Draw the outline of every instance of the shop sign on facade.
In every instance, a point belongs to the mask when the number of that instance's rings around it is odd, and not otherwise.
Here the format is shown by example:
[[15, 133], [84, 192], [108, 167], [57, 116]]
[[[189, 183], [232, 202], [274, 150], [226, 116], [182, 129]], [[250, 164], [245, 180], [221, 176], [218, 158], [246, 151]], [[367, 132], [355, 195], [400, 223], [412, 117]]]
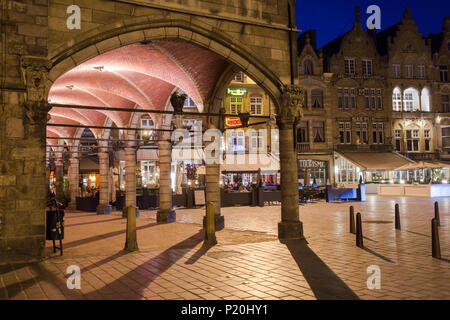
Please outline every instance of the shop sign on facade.
[[299, 169], [300, 168], [326, 168], [326, 163], [325, 161], [315, 160], [307, 159], [309, 160], [305, 160], [301, 159], [303, 160], [298, 160]]
[[247, 91], [246, 89], [240, 88], [234, 89], [228, 88], [227, 92], [229, 95], [236, 96], [245, 96]]

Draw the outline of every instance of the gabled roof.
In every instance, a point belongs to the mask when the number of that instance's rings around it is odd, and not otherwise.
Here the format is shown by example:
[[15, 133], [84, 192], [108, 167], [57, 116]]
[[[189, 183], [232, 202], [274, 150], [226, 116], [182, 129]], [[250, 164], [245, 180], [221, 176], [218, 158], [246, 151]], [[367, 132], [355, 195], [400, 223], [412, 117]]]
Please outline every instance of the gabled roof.
[[377, 49], [380, 55], [387, 55], [388, 53], [388, 44], [389, 38], [394, 38], [396, 34], [399, 29], [401, 22], [400, 22], [396, 24], [395, 24], [381, 32], [377, 33], [376, 38]]

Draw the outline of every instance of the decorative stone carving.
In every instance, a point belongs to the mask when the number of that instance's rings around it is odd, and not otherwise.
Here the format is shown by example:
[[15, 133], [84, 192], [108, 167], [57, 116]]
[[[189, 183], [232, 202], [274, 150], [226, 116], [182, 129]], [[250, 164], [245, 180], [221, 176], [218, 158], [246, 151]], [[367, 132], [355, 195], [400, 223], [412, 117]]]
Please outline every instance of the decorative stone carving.
[[299, 119], [303, 117], [303, 112], [302, 107], [304, 99], [304, 90], [296, 85], [284, 85], [283, 90], [281, 104], [280, 121], [281, 123], [292, 124], [299, 120]]
[[23, 57], [21, 60], [22, 70], [24, 77], [26, 87], [27, 91], [27, 101], [42, 101], [46, 100], [46, 96], [47, 88], [46, 88], [48, 77], [48, 73], [51, 67], [50, 62], [45, 59], [28, 57]]
[[170, 101], [174, 109], [175, 114], [181, 114], [187, 95], [185, 94], [180, 94], [176, 92], [175, 92], [171, 94]]
[[50, 108], [46, 100], [48, 73], [52, 65], [45, 59], [29, 57], [22, 57], [21, 62], [23, 77], [27, 92], [27, 97], [24, 106], [24, 119], [30, 123], [35, 124], [39, 123], [44, 124], [49, 120], [48, 115]]

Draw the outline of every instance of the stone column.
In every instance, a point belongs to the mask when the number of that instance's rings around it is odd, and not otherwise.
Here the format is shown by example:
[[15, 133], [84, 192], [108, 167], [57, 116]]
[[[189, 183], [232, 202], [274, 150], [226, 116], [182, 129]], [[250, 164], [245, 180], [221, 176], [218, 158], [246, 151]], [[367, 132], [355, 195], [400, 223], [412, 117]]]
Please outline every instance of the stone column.
[[99, 160], [100, 181], [99, 204], [97, 208], [97, 214], [112, 214], [112, 208], [110, 204], [109, 205], [110, 200], [109, 185], [110, 180], [109, 177], [110, 170], [109, 169], [109, 154], [106, 148], [99, 148], [98, 156]]
[[62, 153], [58, 153], [55, 160], [55, 170], [54, 174], [55, 180], [55, 186], [57, 186], [60, 182], [63, 177], [64, 172], [63, 165], [62, 157]]
[[172, 207], [172, 200], [171, 177], [171, 170], [172, 146], [169, 141], [159, 141], [158, 144], [159, 153], [160, 173], [159, 182], [160, 180], [159, 195], [159, 209], [157, 213], [157, 222], [172, 222], [176, 221], [176, 213]]
[[136, 148], [129, 146], [124, 148], [125, 156], [125, 204], [124, 211], [126, 214], [126, 209], [128, 206], [132, 206], [136, 207]]
[[79, 159], [75, 158], [77, 154], [72, 154], [72, 158], [70, 160], [70, 164], [68, 170], [69, 187], [70, 191], [70, 200], [69, 204], [68, 209], [72, 210], [76, 210], [76, 199], [79, 195]]
[[[221, 208], [220, 187], [219, 183], [220, 177], [220, 164], [206, 164], [206, 203], [211, 202], [214, 204], [215, 212], [215, 226], [216, 230], [222, 230], [224, 227], [224, 216], [221, 215]], [[203, 223], [206, 227], [206, 216], [204, 216]]]
[[[205, 165], [206, 177], [205, 181], [206, 185], [206, 203], [211, 202], [214, 204], [215, 212], [215, 230], [222, 230], [224, 227], [224, 216], [221, 216], [221, 206], [220, 183], [219, 185], [220, 177], [220, 164], [213, 160], [217, 157], [214, 150], [211, 154], [211, 160], [205, 152], [205, 160], [206, 164]], [[205, 207], [205, 215], [203, 219], [203, 224], [206, 229], [206, 205]], [[216, 126], [210, 125], [209, 129], [215, 129]], [[206, 142], [207, 145], [214, 142]]]
[[297, 178], [298, 172], [296, 154], [294, 148], [293, 134], [294, 122], [301, 117], [301, 107], [303, 100], [303, 92], [298, 86], [292, 85], [285, 85], [283, 91], [282, 100], [280, 104], [280, 114], [278, 120], [278, 124], [280, 131], [280, 166], [281, 172], [280, 176], [281, 192], [281, 221], [278, 226], [278, 235], [280, 239], [303, 239], [303, 230], [302, 223], [299, 219], [298, 192], [298, 183]]

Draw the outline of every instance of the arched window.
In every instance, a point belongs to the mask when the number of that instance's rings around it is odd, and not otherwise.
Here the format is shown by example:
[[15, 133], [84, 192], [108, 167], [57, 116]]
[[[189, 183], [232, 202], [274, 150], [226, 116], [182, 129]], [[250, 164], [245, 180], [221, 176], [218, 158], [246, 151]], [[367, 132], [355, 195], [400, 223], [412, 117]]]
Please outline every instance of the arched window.
[[403, 111], [411, 112], [412, 111], [420, 110], [419, 97], [418, 91], [416, 89], [412, 88], [407, 88], [409, 89], [404, 90], [403, 97]]
[[430, 98], [429, 91], [427, 88], [423, 88], [421, 94], [421, 111], [429, 112], [430, 110]]
[[313, 72], [313, 65], [311, 61], [312, 60], [305, 60], [303, 65], [304, 69], [304, 74], [307, 75], [311, 75], [315, 74]]
[[393, 111], [400, 111], [402, 110], [401, 91], [399, 88], [395, 88], [393, 91]]
[[406, 62], [405, 67], [405, 78], [412, 79], [413, 77], [413, 64], [409, 62]]

